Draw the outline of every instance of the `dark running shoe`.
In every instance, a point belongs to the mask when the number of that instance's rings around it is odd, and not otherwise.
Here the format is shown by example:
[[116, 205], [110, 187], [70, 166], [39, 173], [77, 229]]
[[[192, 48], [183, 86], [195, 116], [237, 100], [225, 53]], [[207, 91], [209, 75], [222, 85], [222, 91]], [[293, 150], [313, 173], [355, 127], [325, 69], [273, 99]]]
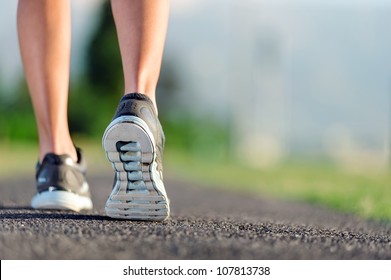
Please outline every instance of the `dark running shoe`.
[[162, 167], [162, 156], [165, 138], [162, 128], [157, 116], [153, 102], [146, 96], [142, 94], [133, 93], [124, 96], [121, 100], [113, 119], [106, 129], [102, 139], [102, 144], [108, 159], [110, 161], [115, 172], [115, 177], [112, 191], [106, 203], [105, 210], [108, 216], [115, 218], [138, 220], [149, 220], [160, 221], [169, 217], [169, 203], [163, 182]]
[[74, 162], [69, 155], [58, 155], [51, 153], [46, 154], [42, 162], [42, 163], [37, 162], [36, 171], [37, 194], [32, 199], [31, 204], [33, 208], [46, 209], [57, 209], [78, 211], [92, 209], [92, 202], [90, 197], [89, 186], [85, 179], [86, 165], [82, 157], [81, 150], [77, 148], [78, 162]]

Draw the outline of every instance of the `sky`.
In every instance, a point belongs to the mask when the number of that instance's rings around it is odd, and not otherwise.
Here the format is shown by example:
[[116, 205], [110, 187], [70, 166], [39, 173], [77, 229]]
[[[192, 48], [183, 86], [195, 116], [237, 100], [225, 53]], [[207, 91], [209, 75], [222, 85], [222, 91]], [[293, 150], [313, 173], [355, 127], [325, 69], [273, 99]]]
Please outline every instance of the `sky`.
[[[4, 81], [11, 81], [11, 85], [17, 78], [21, 71], [21, 65], [17, 40], [16, 17], [17, 1], [4, 1], [0, 14], [0, 40], [4, 51], [0, 52], [0, 79]], [[94, 27], [94, 18], [99, 7], [103, 0], [84, 0], [82, 1], [72, 0], [73, 14], [72, 21], [73, 19], [73, 50], [72, 57], [73, 61], [78, 61], [82, 56], [82, 51], [85, 44], [83, 37], [87, 36]], [[259, 5], [276, 6], [280, 5], [289, 6], [310, 5], [314, 6], [331, 5], [339, 7], [345, 6], [352, 7], [380, 7], [384, 6], [389, 7], [391, 4], [389, 0], [318, 0], [315, 2], [311, 0], [244, 0], [242, 5]], [[225, 4], [235, 2], [231, 0], [216, 0], [212, 1], [206, 0], [171, 0], [171, 12], [172, 16], [180, 18], [192, 15], [209, 3]], [[78, 71], [77, 62], [72, 63], [74, 73]], [[5, 83], [6, 88], [8, 83]]]

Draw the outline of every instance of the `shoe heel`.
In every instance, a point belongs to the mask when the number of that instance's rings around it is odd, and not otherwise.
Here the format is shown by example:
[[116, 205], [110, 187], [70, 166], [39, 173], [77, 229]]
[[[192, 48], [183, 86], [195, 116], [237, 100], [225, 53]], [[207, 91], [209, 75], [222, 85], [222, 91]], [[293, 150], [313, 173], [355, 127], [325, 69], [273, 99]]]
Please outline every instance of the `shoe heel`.
[[109, 217], [121, 219], [160, 221], [166, 219], [169, 215], [169, 208], [167, 196], [158, 190], [154, 181], [153, 169], [154, 163], [154, 146], [145, 129], [135, 122], [130, 121], [128, 116], [126, 120], [112, 122], [106, 130], [102, 140], [103, 147], [106, 153], [107, 159], [111, 162], [116, 178], [112, 191], [106, 203], [105, 209], [106, 213]]

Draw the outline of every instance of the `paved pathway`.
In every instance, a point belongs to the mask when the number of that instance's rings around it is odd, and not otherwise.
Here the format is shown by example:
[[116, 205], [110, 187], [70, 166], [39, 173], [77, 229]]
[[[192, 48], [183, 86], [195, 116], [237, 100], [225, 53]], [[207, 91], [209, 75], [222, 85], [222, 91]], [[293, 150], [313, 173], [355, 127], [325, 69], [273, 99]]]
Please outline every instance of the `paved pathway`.
[[172, 206], [172, 217], [166, 222], [137, 222], [108, 219], [102, 210], [113, 180], [110, 174], [97, 174], [89, 178], [95, 206], [92, 212], [78, 213], [63, 211], [33, 210], [28, 205], [34, 190], [32, 179], [21, 178], [16, 180], [0, 182], [0, 259], [391, 259], [391, 223], [379, 223], [362, 220], [356, 217], [305, 204], [279, 201], [207, 188], [168, 179], [166, 183]]

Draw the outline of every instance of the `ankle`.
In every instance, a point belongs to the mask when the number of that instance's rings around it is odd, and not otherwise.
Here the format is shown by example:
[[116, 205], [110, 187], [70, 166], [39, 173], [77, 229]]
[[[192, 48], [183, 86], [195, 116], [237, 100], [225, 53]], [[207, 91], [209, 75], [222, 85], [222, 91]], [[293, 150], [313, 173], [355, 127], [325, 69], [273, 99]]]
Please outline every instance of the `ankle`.
[[42, 161], [46, 154], [51, 153], [53, 153], [57, 155], [68, 155], [76, 162], [78, 161], [78, 157], [75, 146], [72, 144], [65, 145], [62, 143], [60, 143], [56, 145], [40, 145], [40, 161]]
[[141, 95], [147, 97], [152, 103], [154, 107], [156, 114], [157, 116], [158, 114], [158, 110], [157, 106], [155, 93], [151, 94], [144, 93], [138, 92], [125, 92], [123, 96], [134, 95]]

